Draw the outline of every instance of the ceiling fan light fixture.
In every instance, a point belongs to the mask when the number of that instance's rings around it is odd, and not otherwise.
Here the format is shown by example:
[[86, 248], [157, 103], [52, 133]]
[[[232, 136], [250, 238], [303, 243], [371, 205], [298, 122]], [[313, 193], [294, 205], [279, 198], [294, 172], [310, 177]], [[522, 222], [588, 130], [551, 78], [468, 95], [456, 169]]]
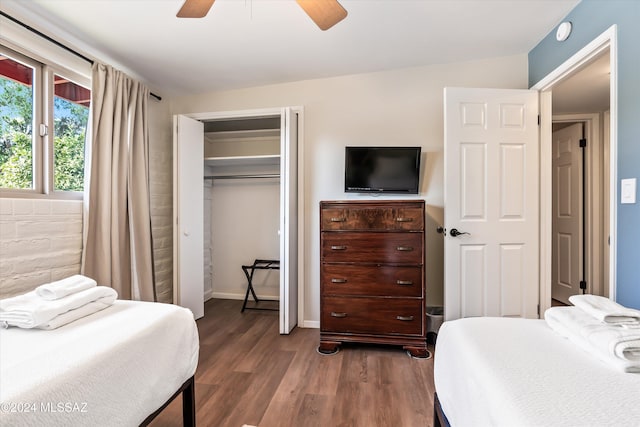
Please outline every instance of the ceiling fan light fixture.
[[185, 0], [183, 5], [176, 15], [177, 17], [182, 18], [201, 18], [207, 15], [215, 0]]
[[325, 31], [344, 19], [347, 15], [347, 11], [340, 5], [337, 0], [296, 0], [297, 2], [305, 12], [321, 30]]

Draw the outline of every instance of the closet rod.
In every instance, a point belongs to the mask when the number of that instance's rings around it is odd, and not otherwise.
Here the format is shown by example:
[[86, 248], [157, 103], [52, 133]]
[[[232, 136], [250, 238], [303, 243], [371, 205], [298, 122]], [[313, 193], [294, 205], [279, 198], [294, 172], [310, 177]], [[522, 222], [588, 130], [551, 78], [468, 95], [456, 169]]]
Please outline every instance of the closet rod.
[[[2, 11], [0, 11], [0, 15], [1, 15], [26, 29], [50, 42], [67, 51], [90, 63], [92, 66], [95, 61], [80, 53], [56, 40], [51, 37], [32, 27], [9, 15]], [[150, 91], [150, 95], [160, 101], [162, 100], [162, 98]]]
[[204, 176], [204, 179], [243, 179], [266, 178], [279, 178], [281, 174], [277, 174], [260, 174], [238, 175], [216, 175]]

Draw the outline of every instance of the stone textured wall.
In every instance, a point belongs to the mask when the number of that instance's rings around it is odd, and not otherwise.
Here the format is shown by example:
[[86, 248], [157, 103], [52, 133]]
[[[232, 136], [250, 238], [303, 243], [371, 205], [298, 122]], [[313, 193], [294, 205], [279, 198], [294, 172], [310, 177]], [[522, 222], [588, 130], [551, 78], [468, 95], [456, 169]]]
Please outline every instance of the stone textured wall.
[[173, 217], [173, 151], [171, 118], [167, 101], [156, 101], [150, 98], [149, 105], [149, 125], [150, 139], [149, 152], [151, 221], [154, 252], [154, 262], [157, 300], [164, 303], [171, 303], [173, 299], [173, 229], [172, 225]]
[[80, 272], [82, 245], [82, 200], [14, 199], [1, 198], [0, 203], [0, 297], [6, 297], [26, 292], [44, 283], [60, 279]]

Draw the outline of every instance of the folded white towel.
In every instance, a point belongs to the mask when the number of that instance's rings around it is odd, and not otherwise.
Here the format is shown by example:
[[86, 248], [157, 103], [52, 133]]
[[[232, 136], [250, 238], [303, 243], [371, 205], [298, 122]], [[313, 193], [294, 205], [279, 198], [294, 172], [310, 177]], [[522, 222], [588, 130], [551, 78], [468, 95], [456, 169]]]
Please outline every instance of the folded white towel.
[[625, 307], [607, 298], [595, 295], [586, 294], [584, 295], [576, 295], [569, 297], [569, 301], [575, 306], [578, 307], [602, 322], [614, 324], [636, 324], [640, 325], [640, 311]]
[[569, 339], [580, 347], [607, 363], [626, 372], [640, 372], [640, 329], [629, 329], [614, 325], [603, 323], [576, 307], [553, 307], [545, 311], [544, 317], [548, 325], [555, 331]]
[[89, 288], [97, 286], [97, 282], [91, 278], [81, 275], [74, 275], [67, 278], [42, 285], [36, 288], [36, 293], [45, 300], [53, 300], [61, 298], [73, 293], [76, 293]]
[[62, 325], [100, 310], [112, 304], [117, 299], [117, 292], [112, 288], [101, 286], [97, 286], [54, 300], [45, 300], [38, 296], [35, 291], [11, 298], [0, 300], [0, 322], [5, 322], [10, 326], [26, 328], [54, 329]]

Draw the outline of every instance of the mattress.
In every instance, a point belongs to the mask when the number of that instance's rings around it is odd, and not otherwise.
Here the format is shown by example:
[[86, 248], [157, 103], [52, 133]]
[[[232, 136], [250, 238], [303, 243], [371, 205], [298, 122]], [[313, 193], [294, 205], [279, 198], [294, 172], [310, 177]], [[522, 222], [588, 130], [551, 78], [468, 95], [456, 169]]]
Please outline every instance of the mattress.
[[550, 329], [544, 320], [501, 318], [466, 318], [443, 323], [439, 331], [435, 353], [434, 370], [435, 387], [444, 413], [452, 426], [636, 426], [640, 425], [640, 374], [622, 372], [582, 350]]
[[0, 425], [23, 426], [41, 425], [54, 426], [137, 426], [166, 402], [187, 379], [194, 375], [198, 361], [199, 343], [197, 329], [192, 313], [187, 309], [167, 304], [125, 301], [116, 301], [111, 307], [54, 330], [43, 330], [11, 328], [0, 330]]

